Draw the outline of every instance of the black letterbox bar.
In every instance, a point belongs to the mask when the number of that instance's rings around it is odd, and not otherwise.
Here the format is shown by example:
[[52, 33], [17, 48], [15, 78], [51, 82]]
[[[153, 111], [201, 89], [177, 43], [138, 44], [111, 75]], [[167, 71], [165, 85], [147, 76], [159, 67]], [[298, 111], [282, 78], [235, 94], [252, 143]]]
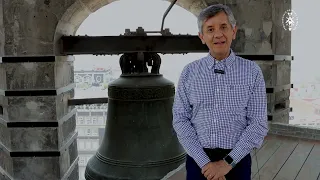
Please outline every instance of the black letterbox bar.
[[69, 99], [68, 102], [68, 106], [84, 105], [85, 104], [101, 104], [108, 103], [108, 98], [85, 98], [83, 99]]

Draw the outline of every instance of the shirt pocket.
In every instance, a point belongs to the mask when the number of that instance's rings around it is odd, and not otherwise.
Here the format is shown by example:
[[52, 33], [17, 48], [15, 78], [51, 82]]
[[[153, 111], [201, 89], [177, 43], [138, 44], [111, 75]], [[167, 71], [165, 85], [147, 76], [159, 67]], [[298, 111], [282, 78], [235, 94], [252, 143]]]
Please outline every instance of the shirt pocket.
[[225, 88], [224, 105], [226, 111], [236, 111], [240, 112], [245, 110], [247, 107], [248, 102], [250, 95], [250, 86], [247, 84], [225, 84]]
[[210, 80], [201, 80], [195, 79], [190, 85], [188, 89], [189, 93], [189, 96], [190, 104], [195, 106], [199, 106], [203, 104], [208, 104], [213, 103], [214, 99], [214, 82]]

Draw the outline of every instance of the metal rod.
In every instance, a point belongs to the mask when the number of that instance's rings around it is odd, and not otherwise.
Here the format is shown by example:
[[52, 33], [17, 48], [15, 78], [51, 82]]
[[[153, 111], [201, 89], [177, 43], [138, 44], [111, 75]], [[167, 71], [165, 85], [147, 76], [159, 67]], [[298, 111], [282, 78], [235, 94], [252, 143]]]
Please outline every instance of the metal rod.
[[161, 30], [159, 31], [163, 32], [164, 21], [167, 15], [172, 8], [176, 2], [178, 0], [173, 0], [168, 8], [164, 14], [162, 20]]
[[85, 99], [69, 99], [68, 102], [68, 106], [84, 105], [85, 104], [103, 104], [108, 103], [108, 98], [87, 98]]

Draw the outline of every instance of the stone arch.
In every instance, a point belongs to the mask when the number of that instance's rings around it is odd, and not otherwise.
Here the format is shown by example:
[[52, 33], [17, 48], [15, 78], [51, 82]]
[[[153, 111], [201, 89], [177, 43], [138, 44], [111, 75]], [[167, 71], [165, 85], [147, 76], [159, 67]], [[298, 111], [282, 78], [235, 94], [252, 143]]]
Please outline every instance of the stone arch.
[[[63, 9], [60, 10], [61, 17], [58, 20], [58, 22], [55, 28], [55, 32], [53, 42], [54, 55], [56, 56], [56, 59], [61, 60], [64, 64], [66, 57], [72, 61], [75, 59], [74, 56], [60, 56], [59, 47], [59, 40], [61, 36], [66, 35], [75, 35], [77, 31], [81, 24], [85, 21], [88, 16], [101, 8], [115, 1], [113, 0], [76, 0], [76, 1]], [[204, 1], [190, 0], [177, 1], [176, 5], [181, 7], [196, 16], [201, 10], [205, 5]], [[78, 171], [82, 170], [81, 169], [80, 165]], [[92, 108], [95, 106], [86, 106]], [[68, 66], [70, 68], [74, 68], [69, 66]], [[68, 96], [71, 98], [73, 96]]]
[[[0, 2], [0, 53], [1, 57], [0, 64], [0, 71], [1, 75], [0, 84], [1, 97], [0, 104], [1, 128], [5, 133], [5, 137], [0, 139], [2, 146], [0, 168], [0, 179], [23, 179], [30, 176], [33, 180], [51, 179], [66, 179], [77, 180], [77, 148], [75, 126], [75, 108], [68, 105], [68, 100], [74, 96], [74, 87], [73, 56], [59, 56], [57, 43], [61, 35], [74, 35], [79, 26], [87, 16], [96, 10], [112, 2], [112, 0], [13, 0]], [[291, 8], [291, 1], [276, 1], [272, 0], [258, 1], [192, 0], [179, 0], [177, 5], [196, 15], [207, 5], [206, 1], [210, 4], [220, 2], [231, 6], [239, 23], [238, 27], [242, 32], [242, 36], [235, 40], [240, 43], [238, 52], [249, 54], [262, 54], [291, 55], [291, 32], [283, 30], [281, 18], [284, 11]], [[290, 85], [290, 62], [270, 61], [266, 62], [261, 60], [259, 63], [265, 75], [266, 82], [268, 87]], [[289, 123], [288, 116], [284, 114], [278, 119], [274, 119], [273, 122]], [[272, 93], [269, 97], [275, 101], [281, 97]], [[286, 91], [282, 91], [283, 95], [287, 95]], [[289, 105], [285, 99], [285, 106]]]
[[[56, 27], [54, 38], [55, 54], [60, 54], [57, 47], [59, 38], [63, 35], [74, 35], [79, 27], [82, 23], [90, 14], [107, 5], [117, 0], [95, 0], [91, 1], [85, 0], [77, 0], [69, 6], [62, 9], [60, 13], [62, 14], [61, 18], [60, 18]], [[205, 1], [189, 0], [179, 0], [175, 4], [185, 9], [190, 12], [196, 16], [200, 13], [201, 9], [207, 6], [206, 5]]]

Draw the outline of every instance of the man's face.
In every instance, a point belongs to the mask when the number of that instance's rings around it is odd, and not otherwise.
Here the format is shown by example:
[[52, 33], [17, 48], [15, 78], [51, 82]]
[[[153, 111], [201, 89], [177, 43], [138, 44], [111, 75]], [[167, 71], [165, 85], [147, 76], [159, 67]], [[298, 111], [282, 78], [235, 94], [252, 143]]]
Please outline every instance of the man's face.
[[224, 56], [229, 54], [230, 47], [233, 39], [234, 40], [236, 36], [237, 27], [233, 28], [232, 28], [231, 24], [230, 24], [227, 16], [223, 11], [221, 12], [203, 22], [202, 33], [199, 33], [199, 36], [202, 42], [202, 43], [207, 45], [211, 53], [214, 53], [211, 55], [218, 56]]

